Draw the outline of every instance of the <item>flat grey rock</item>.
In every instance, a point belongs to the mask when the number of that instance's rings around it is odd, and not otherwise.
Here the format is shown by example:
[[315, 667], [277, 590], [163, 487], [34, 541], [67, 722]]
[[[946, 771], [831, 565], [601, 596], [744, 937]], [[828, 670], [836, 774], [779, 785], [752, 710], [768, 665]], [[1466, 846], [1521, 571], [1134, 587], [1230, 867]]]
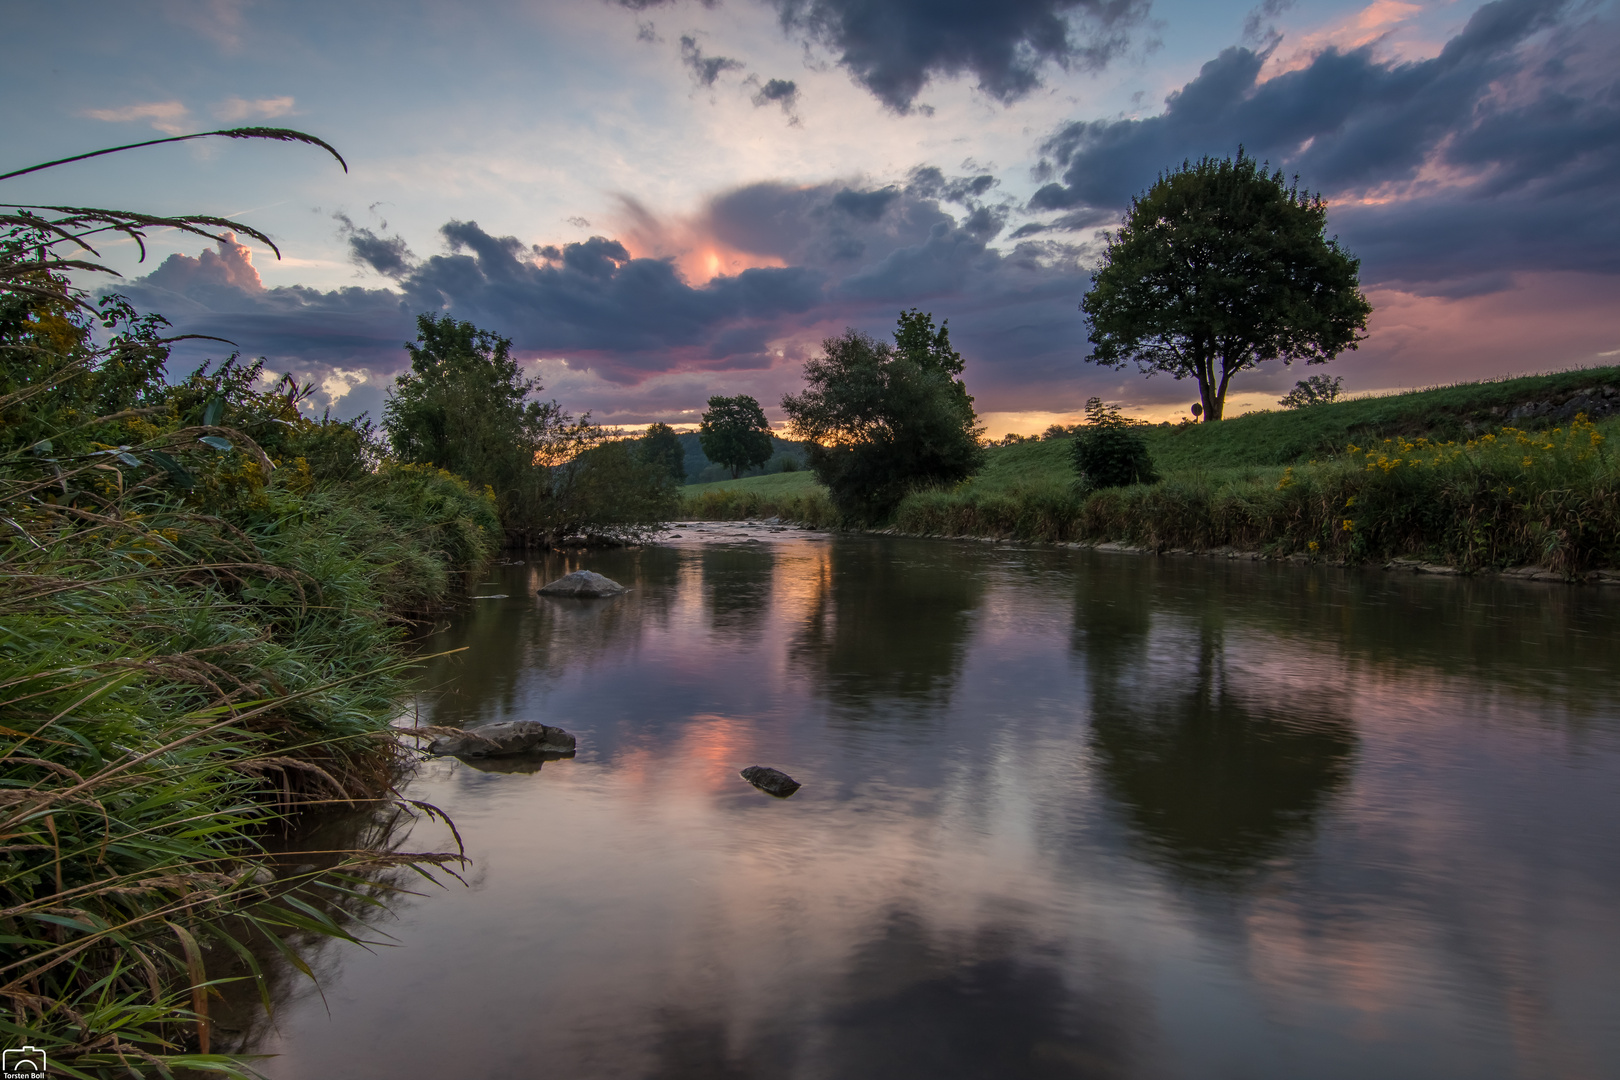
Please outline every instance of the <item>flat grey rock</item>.
[[467, 730], [457, 735], [440, 737], [428, 747], [428, 752], [436, 756], [454, 756], [468, 758], [498, 757], [542, 753], [572, 754], [576, 746], [575, 736], [563, 730], [534, 721], [521, 720], [499, 722]]
[[594, 598], [618, 595], [627, 591], [625, 587], [607, 577], [590, 571], [580, 570], [564, 576], [538, 589], [540, 595], [585, 598]]
[[756, 787], [772, 795], [783, 798], [790, 796], [802, 786], [786, 774], [773, 768], [755, 765], [741, 770], [740, 775]]

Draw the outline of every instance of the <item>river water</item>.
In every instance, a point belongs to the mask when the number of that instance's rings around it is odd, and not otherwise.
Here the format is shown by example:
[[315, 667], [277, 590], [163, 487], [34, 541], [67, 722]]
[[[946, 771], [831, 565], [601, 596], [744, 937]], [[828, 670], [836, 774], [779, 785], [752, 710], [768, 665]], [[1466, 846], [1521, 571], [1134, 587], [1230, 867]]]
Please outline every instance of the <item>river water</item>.
[[[684, 527], [662, 547], [547, 558], [496, 568], [469, 612], [425, 641], [430, 650], [470, 647], [426, 672], [420, 721], [450, 726], [535, 718], [577, 734], [578, 755], [528, 772], [485, 772], [453, 759], [424, 763], [405, 792], [451, 815], [472, 858], [464, 884], [422, 885], [375, 924], [391, 945], [323, 948], [314, 959], [322, 986], [291, 995], [258, 1045], [269, 1078], [843, 1078], [1068, 1077], [1266, 1078], [1617, 1077], [1620, 1065], [1620, 592], [1516, 581], [1437, 579], [1404, 574], [713, 525]], [[598, 602], [538, 598], [537, 586], [581, 566], [608, 574], [633, 591]], [[805, 785], [789, 799], [770, 798], [737, 776], [750, 764], [778, 766]], [[404, 845], [419, 850], [454, 849], [444, 826], [421, 818]]]

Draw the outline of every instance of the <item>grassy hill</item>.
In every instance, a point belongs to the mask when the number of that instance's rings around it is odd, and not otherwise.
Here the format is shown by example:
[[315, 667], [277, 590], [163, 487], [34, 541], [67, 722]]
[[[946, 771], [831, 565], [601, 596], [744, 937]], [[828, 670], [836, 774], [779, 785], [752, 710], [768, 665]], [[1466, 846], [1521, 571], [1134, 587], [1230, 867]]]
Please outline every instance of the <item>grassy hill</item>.
[[[982, 471], [961, 486], [912, 494], [898, 508], [892, 524], [909, 533], [1014, 537], [1033, 540], [1114, 540], [1160, 549], [1225, 547], [1353, 561], [1408, 556], [1465, 567], [1541, 564], [1569, 572], [1620, 565], [1620, 367], [1605, 367], [1359, 399], [1290, 411], [1264, 411], [1208, 425], [1157, 425], [1141, 429], [1163, 483], [1091, 492], [1076, 482], [1067, 438], [992, 448]], [[686, 513], [710, 520], [776, 516], [817, 525], [837, 523], [825, 492], [806, 471], [686, 487]], [[1597, 418], [1595, 423], [1574, 423], [1577, 412]]]

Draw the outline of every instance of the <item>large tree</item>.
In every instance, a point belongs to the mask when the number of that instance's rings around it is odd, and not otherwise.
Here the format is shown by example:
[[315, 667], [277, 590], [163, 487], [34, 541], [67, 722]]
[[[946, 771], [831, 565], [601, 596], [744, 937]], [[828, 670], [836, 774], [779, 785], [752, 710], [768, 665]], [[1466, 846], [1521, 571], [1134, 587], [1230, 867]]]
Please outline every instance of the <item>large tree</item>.
[[914, 310], [902, 312], [892, 345], [852, 329], [824, 341], [822, 354], [805, 364], [806, 391], [782, 399], [796, 437], [809, 441], [810, 466], [828, 489], [839, 512], [854, 520], [875, 521], [887, 516], [908, 492], [922, 485], [956, 483], [970, 476], [982, 462], [977, 418], [962, 379], [963, 359], [951, 348], [945, 324], [935, 329], [931, 315]]
[[699, 428], [700, 444], [705, 455], [711, 460], [729, 468], [735, 480], [744, 469], [765, 464], [771, 457], [774, 449], [769, 424], [758, 401], [751, 396], [740, 395], [733, 397], [714, 396], [708, 399], [708, 409], [703, 416]]
[[1363, 339], [1371, 306], [1358, 288], [1359, 262], [1325, 236], [1326, 205], [1322, 198], [1286, 183], [1281, 171], [1268, 172], [1240, 149], [1235, 160], [1205, 158], [1162, 177], [1131, 204], [1118, 235], [1110, 238], [1092, 287], [1080, 306], [1089, 318], [1093, 363], [1118, 369], [1133, 361], [1146, 373], [1161, 372], [1198, 381], [1205, 422], [1221, 420], [1228, 384], [1236, 374], [1270, 360], [1323, 364]]

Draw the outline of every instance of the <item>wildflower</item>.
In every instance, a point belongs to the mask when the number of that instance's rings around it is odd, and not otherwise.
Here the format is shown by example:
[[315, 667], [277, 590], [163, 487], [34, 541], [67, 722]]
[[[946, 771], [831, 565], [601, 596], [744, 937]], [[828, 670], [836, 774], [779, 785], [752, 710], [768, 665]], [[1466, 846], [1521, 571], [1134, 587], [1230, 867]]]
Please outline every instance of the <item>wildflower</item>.
[[1352, 496], [1347, 499], [1346, 504], [1344, 504], [1346, 508], [1353, 507], [1356, 502], [1356, 496]]
[[1310, 552], [1315, 553], [1320, 550], [1320, 546], [1319, 542], [1313, 540], [1308, 543], [1307, 547]]
[[1351, 519], [1344, 519], [1342, 523], [1342, 531], [1347, 532], [1354, 532], [1354, 521]]
[[1288, 467], [1276, 486], [1276, 490], [1283, 491], [1294, 484], [1293, 467]]
[[1527, 469], [1533, 467], [1533, 459], [1529, 456], [1525, 456], [1522, 461], [1521, 466]]

